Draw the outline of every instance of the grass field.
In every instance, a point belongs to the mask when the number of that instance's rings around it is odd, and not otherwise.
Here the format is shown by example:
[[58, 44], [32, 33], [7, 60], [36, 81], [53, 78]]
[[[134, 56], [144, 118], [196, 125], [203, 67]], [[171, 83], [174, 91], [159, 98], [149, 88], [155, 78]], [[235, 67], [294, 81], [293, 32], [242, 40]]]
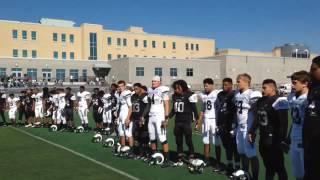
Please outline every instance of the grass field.
[[[199, 180], [206, 179], [214, 179], [219, 180], [228, 179], [223, 175], [213, 173], [211, 168], [206, 168], [204, 174], [198, 175], [190, 174], [185, 166], [181, 167], [162, 168], [158, 166], [149, 166], [145, 163], [141, 161], [129, 159], [121, 159], [112, 155], [112, 149], [102, 147], [102, 144], [92, 143], [91, 140], [94, 132], [80, 134], [65, 132], [50, 132], [45, 128], [16, 128], [8, 126], [0, 128], [0, 180], [54, 180], [58, 179], [79, 180], [84, 179], [88, 180], [111, 179], [139, 179], [156, 180], [165, 179], [169, 180], [173, 179], [176, 180], [180, 179], [187, 180], [195, 179]], [[175, 142], [172, 130], [173, 126], [172, 120], [168, 132], [168, 140], [172, 156], [176, 149]], [[203, 147], [200, 134], [194, 134], [193, 138], [196, 152], [203, 154]], [[289, 179], [293, 179], [291, 173], [290, 160], [286, 155], [286, 165], [289, 176]], [[264, 166], [260, 160], [260, 179], [264, 179]], [[93, 127], [93, 123], [91, 114], [89, 114], [90, 120], [90, 126]], [[75, 113], [75, 121], [79, 123], [78, 117]], [[224, 151], [222, 160], [225, 160]], [[211, 155], [214, 156], [214, 151]]]

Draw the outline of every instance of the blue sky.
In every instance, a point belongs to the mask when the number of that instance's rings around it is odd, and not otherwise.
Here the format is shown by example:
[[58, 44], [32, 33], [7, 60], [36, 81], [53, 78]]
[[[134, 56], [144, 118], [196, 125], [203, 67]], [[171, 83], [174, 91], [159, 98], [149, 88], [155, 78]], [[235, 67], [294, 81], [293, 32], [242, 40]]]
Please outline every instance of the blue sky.
[[293, 42], [304, 43], [310, 46], [312, 52], [320, 53], [320, 15], [319, 11], [320, 5], [320, 0], [271, 0], [267, 1], [261, 0], [183, 0], [179, 1], [169, 0], [117, 0], [113, 1], [107, 0], [56, 0], [52, 1], [46, 0], [2, 0], [0, 6], [0, 19], [37, 22], [42, 17], [67, 19], [75, 21], [79, 25], [84, 22], [91, 23], [103, 24], [106, 29], [125, 30], [131, 25], [140, 26], [144, 27], [146, 32], [211, 38], [216, 38], [217, 48], [239, 48], [244, 50], [263, 51], [271, 51], [273, 47], [286, 43]]

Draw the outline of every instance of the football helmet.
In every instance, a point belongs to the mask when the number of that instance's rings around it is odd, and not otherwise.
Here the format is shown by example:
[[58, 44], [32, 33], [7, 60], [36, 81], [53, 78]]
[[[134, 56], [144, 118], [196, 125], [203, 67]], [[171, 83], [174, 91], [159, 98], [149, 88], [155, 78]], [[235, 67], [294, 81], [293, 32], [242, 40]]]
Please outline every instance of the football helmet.
[[232, 180], [249, 180], [251, 179], [249, 173], [246, 172], [242, 170], [239, 170], [233, 173], [232, 174]]
[[50, 127], [50, 131], [54, 132], [57, 131], [58, 128], [57, 125], [51, 125]]
[[191, 173], [195, 173], [202, 174], [206, 165], [206, 164], [203, 160], [199, 159], [190, 159], [189, 162], [188, 169]]
[[83, 126], [79, 126], [73, 131], [76, 133], [83, 133], [84, 131], [84, 127]]
[[151, 158], [149, 162], [149, 165], [162, 165], [164, 161], [164, 157], [162, 153], [155, 153], [151, 155]]
[[108, 128], [104, 128], [102, 131], [102, 134], [106, 135], [110, 135], [112, 132], [111, 133], [111, 128], [107, 127]]
[[115, 143], [115, 142], [113, 138], [109, 138], [105, 139], [103, 146], [104, 144], [104, 147], [113, 147]]
[[93, 144], [94, 143], [98, 143], [102, 142], [103, 137], [102, 136], [100, 133], [98, 133], [94, 135], [92, 139]]

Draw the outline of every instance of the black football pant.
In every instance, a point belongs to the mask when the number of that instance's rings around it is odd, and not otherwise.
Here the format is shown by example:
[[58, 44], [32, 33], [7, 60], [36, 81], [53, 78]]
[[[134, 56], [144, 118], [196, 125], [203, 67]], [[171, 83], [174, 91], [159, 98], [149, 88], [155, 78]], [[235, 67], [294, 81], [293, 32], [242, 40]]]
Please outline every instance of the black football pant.
[[189, 155], [190, 155], [194, 154], [194, 146], [192, 140], [192, 126], [191, 122], [176, 122], [175, 125], [174, 129], [174, 133], [176, 141], [177, 149], [177, 153], [179, 154], [183, 153], [183, 137], [185, 137], [185, 140], [187, 145], [189, 149]]
[[235, 162], [240, 162], [240, 157], [237, 150], [237, 146], [235, 137], [232, 137], [230, 133], [227, 131], [222, 131], [220, 135], [221, 140], [226, 152], [226, 159], [230, 162], [234, 159]]

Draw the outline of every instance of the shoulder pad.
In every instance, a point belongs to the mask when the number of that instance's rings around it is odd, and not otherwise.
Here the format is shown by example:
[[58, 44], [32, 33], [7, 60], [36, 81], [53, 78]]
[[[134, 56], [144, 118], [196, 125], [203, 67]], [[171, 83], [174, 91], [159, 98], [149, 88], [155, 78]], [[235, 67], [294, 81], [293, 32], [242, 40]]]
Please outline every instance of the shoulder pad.
[[148, 96], [144, 96], [142, 100], [144, 104], [145, 103], [148, 103]]
[[[35, 94], [33, 94], [32, 93], [31, 98], [35, 98]], [[2, 94], [2, 96], [3, 96], [3, 95]]]
[[162, 86], [158, 88], [160, 89], [162, 93], [168, 92], [170, 90], [169, 87], [165, 86]]
[[74, 101], [75, 99], [76, 101], [76, 98], [73, 94], [70, 99]]
[[287, 98], [285, 97], [279, 97], [272, 105], [273, 108], [277, 110], [284, 110], [289, 108], [289, 104]]
[[108, 93], [107, 93], [105, 94], [104, 94], [103, 98], [108, 98], [112, 96]]
[[259, 91], [252, 91], [250, 95], [250, 100], [249, 100], [251, 104], [254, 104], [256, 102], [258, 102], [256, 101], [262, 97], [262, 93]]
[[197, 94], [193, 94], [189, 97], [189, 101], [192, 103], [196, 103], [198, 100]]
[[132, 95], [131, 91], [127, 90], [126, 89], [123, 93], [123, 96], [131, 96]]

